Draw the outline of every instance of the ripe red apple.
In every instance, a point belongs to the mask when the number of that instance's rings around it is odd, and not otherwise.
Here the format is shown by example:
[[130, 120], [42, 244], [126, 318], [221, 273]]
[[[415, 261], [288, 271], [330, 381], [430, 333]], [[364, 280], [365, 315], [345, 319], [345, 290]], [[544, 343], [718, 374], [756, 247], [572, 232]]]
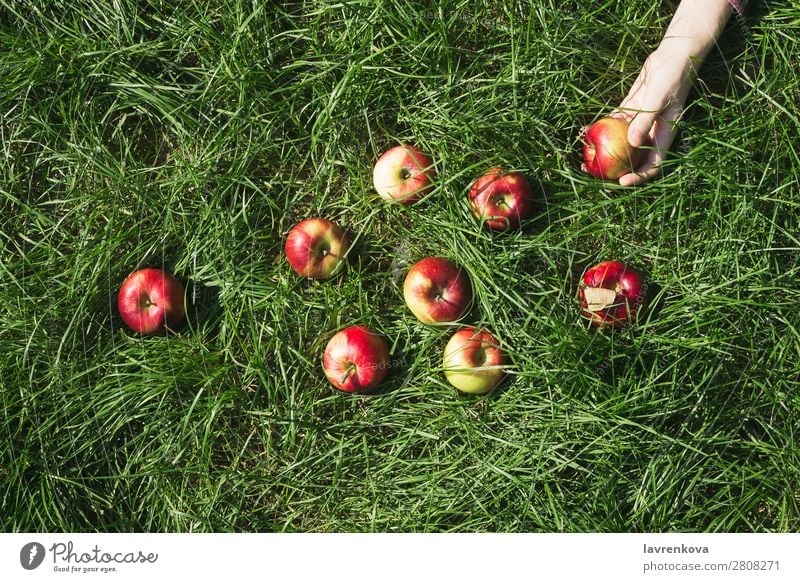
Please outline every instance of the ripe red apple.
[[152, 334], [167, 329], [174, 330], [182, 323], [184, 316], [184, 288], [180, 281], [162, 269], [152, 268], [143, 268], [132, 273], [125, 279], [120, 288], [117, 300], [119, 312], [125, 324], [133, 331], [144, 334]]
[[399, 202], [403, 204], [411, 204], [422, 198], [430, 191], [435, 172], [431, 158], [413, 145], [398, 145], [384, 152], [376, 162], [373, 173], [373, 183], [376, 190], [383, 200], [390, 202]]
[[343, 329], [333, 336], [326, 346], [323, 357], [323, 368], [326, 376], [333, 386], [344, 392], [362, 392], [374, 389], [385, 377], [391, 365], [389, 346], [384, 339], [364, 326], [357, 325]]
[[586, 131], [584, 137], [582, 169], [594, 177], [609, 180], [616, 180], [620, 177], [635, 170], [643, 161], [645, 150], [632, 146], [628, 141], [628, 133], [629, 123], [624, 119], [617, 117], [606, 117], [592, 124]]
[[406, 276], [403, 288], [405, 302], [414, 315], [422, 322], [428, 324], [456, 321], [465, 314], [472, 301], [472, 289], [469, 277], [465, 271], [447, 259], [436, 257], [429, 257], [419, 261], [412, 266]]
[[308, 218], [295, 225], [288, 234], [285, 245], [285, 254], [292, 269], [301, 276], [314, 279], [320, 279], [329, 278], [337, 272], [340, 266], [344, 264], [344, 259], [349, 247], [349, 243], [344, 233], [338, 225], [324, 218]]
[[469, 191], [469, 197], [473, 214], [484, 222], [486, 226], [493, 230], [501, 231], [518, 227], [521, 220], [526, 218], [532, 213], [534, 203], [532, 187], [524, 175], [518, 172], [506, 172], [501, 168], [494, 167], [490, 169], [473, 183]]
[[484, 394], [489, 392], [499, 384], [505, 375], [504, 369], [507, 363], [507, 357], [498, 342], [490, 332], [472, 327], [464, 327], [457, 331], [451, 338], [445, 348], [444, 353], [443, 364], [445, 375], [449, 383], [462, 392], [472, 394]]
[[645, 303], [648, 286], [639, 272], [618, 261], [606, 261], [593, 266], [585, 272], [579, 287], [579, 295], [584, 314], [591, 319], [592, 323], [601, 327], [621, 327], [636, 316]]

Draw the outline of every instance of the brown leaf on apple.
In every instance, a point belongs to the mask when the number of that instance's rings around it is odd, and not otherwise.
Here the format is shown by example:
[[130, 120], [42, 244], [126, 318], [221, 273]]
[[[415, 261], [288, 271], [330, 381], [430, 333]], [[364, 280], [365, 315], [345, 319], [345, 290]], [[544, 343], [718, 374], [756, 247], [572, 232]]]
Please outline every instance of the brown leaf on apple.
[[602, 311], [614, 305], [616, 299], [617, 293], [611, 289], [592, 287], [586, 287], [583, 291], [587, 306], [587, 309], [592, 312]]

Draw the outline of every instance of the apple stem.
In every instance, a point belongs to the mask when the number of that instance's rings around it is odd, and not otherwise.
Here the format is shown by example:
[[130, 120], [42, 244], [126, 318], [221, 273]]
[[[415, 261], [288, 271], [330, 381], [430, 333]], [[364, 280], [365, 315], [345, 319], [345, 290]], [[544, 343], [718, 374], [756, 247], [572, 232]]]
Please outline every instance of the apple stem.
[[339, 382], [341, 383], [339, 384], [344, 384], [347, 380], [348, 378], [355, 369], [355, 365], [351, 363], [347, 365], [347, 367]]

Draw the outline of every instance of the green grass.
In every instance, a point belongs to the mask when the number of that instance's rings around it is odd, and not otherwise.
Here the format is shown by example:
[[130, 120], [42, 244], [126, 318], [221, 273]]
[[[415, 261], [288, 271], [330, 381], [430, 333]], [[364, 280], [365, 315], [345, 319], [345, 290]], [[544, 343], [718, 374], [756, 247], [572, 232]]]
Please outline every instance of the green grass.
[[[578, 171], [579, 128], [617, 105], [665, 28], [675, 4], [636, 0], [624, 3], [459, 1], [247, 2], [243, 0], [0, 1], [0, 502], [2, 531], [796, 531], [800, 526], [800, 292], [800, 199], [798, 39], [800, 8], [754, 2], [743, 24], [732, 22], [697, 83], [665, 176], [637, 189], [606, 188]], [[501, 389], [484, 398], [460, 397], [443, 379], [440, 354], [452, 330], [418, 325], [402, 301], [401, 286], [406, 266], [428, 254], [452, 257], [470, 272], [478, 298], [467, 322], [491, 327], [513, 357], [513, 375]], [[614, 257], [644, 269], [657, 301], [643, 322], [609, 335], [588, 329], [576, 303], [578, 277], [588, 265]], [[142, 338], [124, 330], [114, 305], [119, 284], [130, 271], [144, 265], [167, 267], [189, 284], [189, 325], [172, 337]], [[389, 339], [396, 365], [380, 393], [362, 398], [335, 393], [320, 371], [324, 344], [338, 328], [355, 322], [371, 325]], [[534, 181], [539, 197], [536, 217], [517, 233], [492, 236], [473, 220], [464, 197], [472, 179], [495, 163], [521, 170]], [[292, 274], [282, 255], [283, 236], [297, 220], [315, 214], [337, 220], [356, 240], [347, 272], [330, 282], [306, 282]], [[371, 167], [381, 150], [408, 139], [434, 155], [440, 178], [428, 199], [411, 207], [385, 205], [371, 189]]]

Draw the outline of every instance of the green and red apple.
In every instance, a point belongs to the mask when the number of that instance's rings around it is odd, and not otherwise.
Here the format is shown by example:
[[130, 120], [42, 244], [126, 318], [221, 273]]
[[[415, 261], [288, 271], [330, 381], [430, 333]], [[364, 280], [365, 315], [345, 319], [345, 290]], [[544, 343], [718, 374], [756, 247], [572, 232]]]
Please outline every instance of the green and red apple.
[[582, 170], [594, 177], [606, 180], [617, 180], [622, 176], [636, 170], [644, 160], [645, 150], [632, 146], [628, 140], [629, 122], [620, 117], [606, 117], [592, 124], [586, 131], [584, 137]]
[[350, 393], [371, 391], [377, 387], [386, 376], [391, 366], [389, 347], [385, 339], [364, 326], [357, 325], [345, 328], [334, 335], [327, 344], [323, 356], [323, 370], [330, 383], [339, 390]]
[[475, 181], [469, 189], [469, 198], [473, 214], [485, 224], [490, 229], [500, 231], [517, 228], [522, 220], [529, 217], [533, 210], [534, 204], [533, 190], [529, 182], [523, 174], [513, 171], [509, 173], [498, 167], [490, 169]]
[[430, 192], [435, 174], [432, 160], [429, 156], [413, 145], [406, 144], [393, 147], [382, 154], [376, 162], [373, 172], [373, 184], [380, 197], [388, 202], [398, 202], [402, 204], [411, 204], [419, 200]]
[[444, 350], [443, 365], [445, 376], [449, 383], [461, 392], [469, 394], [486, 394], [495, 388], [504, 378], [507, 364], [507, 356], [496, 339], [489, 331], [472, 327], [464, 327], [455, 332], [448, 342]]
[[292, 269], [300, 276], [313, 279], [326, 279], [337, 273], [344, 264], [346, 254], [349, 248], [349, 241], [340, 227], [336, 224], [324, 218], [309, 218], [301, 221], [292, 228], [288, 234], [285, 244], [285, 255]]
[[458, 321], [466, 312], [472, 303], [472, 286], [467, 272], [448, 259], [437, 257], [428, 257], [417, 262], [410, 268], [404, 281], [403, 292], [405, 302], [414, 315], [424, 324], [433, 324]]

